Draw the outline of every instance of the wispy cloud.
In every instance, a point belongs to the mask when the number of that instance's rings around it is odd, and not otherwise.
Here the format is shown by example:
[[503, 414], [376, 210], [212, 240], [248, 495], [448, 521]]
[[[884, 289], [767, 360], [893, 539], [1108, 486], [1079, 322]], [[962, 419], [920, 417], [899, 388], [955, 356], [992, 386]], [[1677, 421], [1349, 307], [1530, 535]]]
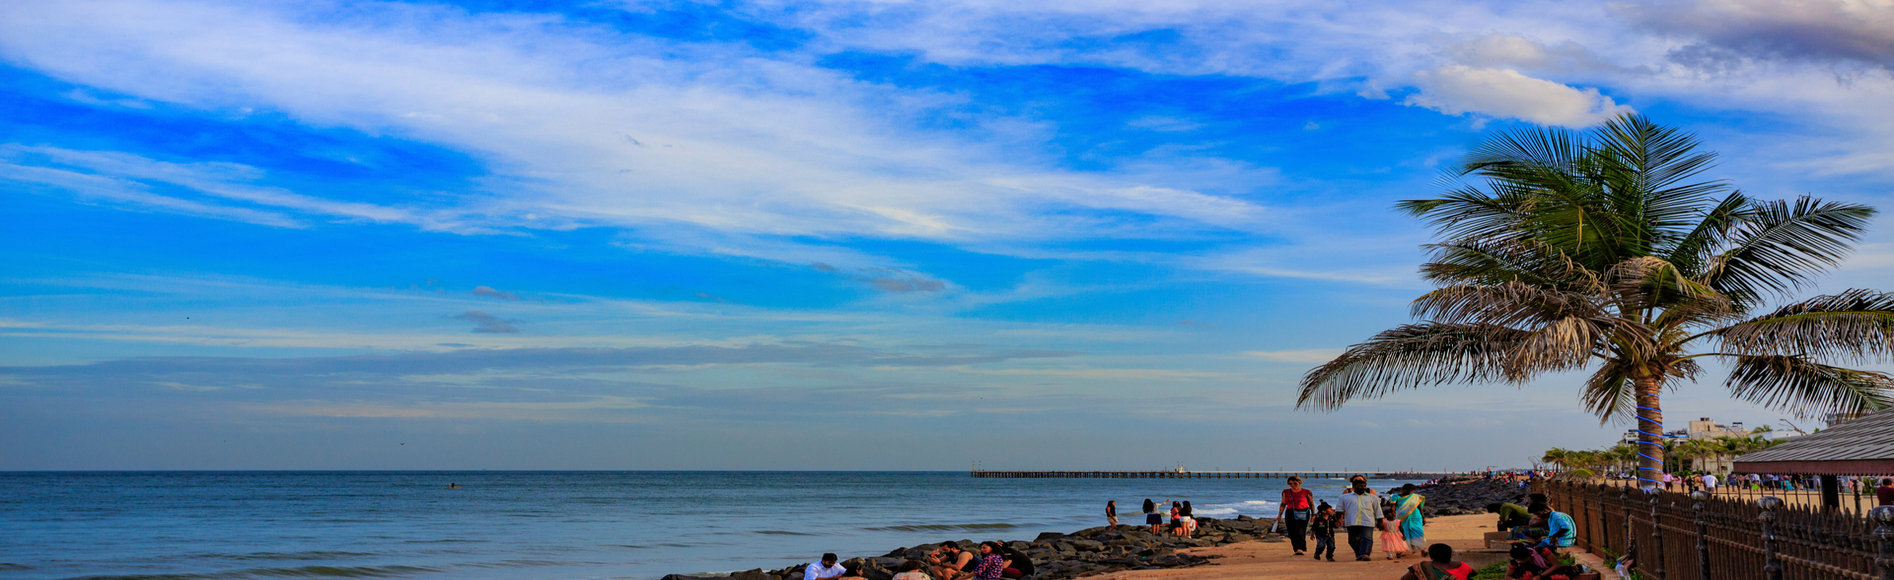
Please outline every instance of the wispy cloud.
[[[1001, 125], [952, 133], [914, 129], [916, 117], [955, 105], [952, 97], [859, 82], [791, 60], [774, 60], [739, 47], [665, 43], [535, 16], [471, 15], [447, 9], [383, 6], [355, 21], [323, 23], [250, 7], [129, 1], [41, 4], [0, 17], [0, 46], [11, 58], [67, 79], [147, 99], [200, 108], [249, 107], [273, 109], [314, 124], [334, 124], [447, 144], [483, 157], [508, 180], [505, 197], [466, 196], [441, 219], [404, 210], [318, 200], [282, 191], [221, 183], [207, 192], [226, 199], [350, 217], [423, 223], [479, 220], [487, 227], [555, 227], [575, 223], [654, 227], [653, 235], [678, 224], [743, 235], [859, 236], [946, 241], [1086, 238], [1117, 233], [1108, 213], [1140, 213], [1180, 229], [1231, 227], [1255, 216], [1249, 202], [1098, 172], [1067, 171], [1018, 152], [1033, 149], [1041, 136], [1001, 134]], [[605, 78], [581, 72], [599, 65], [618, 72]]]
[[473, 322], [477, 325], [471, 330], [475, 333], [519, 333], [518, 329], [513, 324], [522, 321], [505, 319], [478, 311], [468, 311], [461, 314], [452, 316], [449, 318]]
[[1273, 362], [1298, 363], [1325, 363], [1342, 354], [1343, 349], [1333, 348], [1331, 349], [1313, 349], [1270, 351], [1249, 351], [1241, 353], [1243, 356]]

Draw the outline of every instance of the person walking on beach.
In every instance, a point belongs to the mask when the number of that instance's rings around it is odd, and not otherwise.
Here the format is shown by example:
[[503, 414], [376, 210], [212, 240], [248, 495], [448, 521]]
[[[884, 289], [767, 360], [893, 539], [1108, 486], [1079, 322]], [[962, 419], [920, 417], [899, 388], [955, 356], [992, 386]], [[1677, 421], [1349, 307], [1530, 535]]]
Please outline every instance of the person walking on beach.
[[1110, 529], [1115, 529], [1118, 524], [1118, 519], [1116, 513], [1115, 500], [1109, 500], [1107, 505], [1105, 514], [1108, 520], [1108, 525]]
[[1416, 486], [1410, 483], [1401, 487], [1398, 494], [1394, 496], [1395, 508], [1393, 520], [1398, 523], [1400, 533], [1405, 541], [1411, 546], [1417, 549], [1421, 546], [1426, 546], [1424, 534], [1424, 521], [1421, 511], [1425, 498], [1416, 492]]
[[1310, 522], [1310, 533], [1315, 537], [1314, 559], [1320, 560], [1324, 558], [1325, 552], [1327, 561], [1334, 562], [1335, 544], [1334, 532], [1339, 523], [1337, 514], [1331, 505], [1324, 501], [1319, 504]]
[[1307, 548], [1305, 536], [1309, 525], [1309, 520], [1314, 508], [1312, 492], [1302, 488], [1302, 479], [1292, 475], [1286, 481], [1288, 488], [1283, 490], [1277, 520], [1278, 524], [1287, 518], [1287, 535], [1291, 542], [1294, 555], [1300, 556], [1304, 554]]
[[1150, 532], [1155, 535], [1160, 533], [1160, 529], [1163, 523], [1163, 516], [1158, 512], [1157, 503], [1146, 497], [1142, 506], [1142, 511], [1145, 515], [1145, 522], [1150, 528]]
[[1403, 558], [1412, 550], [1403, 537], [1397, 520], [1393, 519], [1393, 508], [1385, 508], [1383, 512], [1385, 517], [1378, 522], [1380, 542], [1387, 559]]
[[1348, 541], [1355, 554], [1357, 561], [1370, 561], [1374, 542], [1373, 533], [1382, 519], [1381, 500], [1368, 486], [1365, 476], [1357, 475], [1350, 479], [1352, 486], [1349, 490], [1344, 491], [1338, 502], [1343, 522], [1348, 534]]

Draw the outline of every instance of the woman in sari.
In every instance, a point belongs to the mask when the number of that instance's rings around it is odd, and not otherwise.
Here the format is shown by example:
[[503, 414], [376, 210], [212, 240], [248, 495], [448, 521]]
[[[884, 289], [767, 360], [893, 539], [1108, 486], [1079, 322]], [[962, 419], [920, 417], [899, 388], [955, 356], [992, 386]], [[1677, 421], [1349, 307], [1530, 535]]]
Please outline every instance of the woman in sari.
[[1405, 484], [1393, 498], [1395, 502], [1394, 521], [1399, 522], [1399, 530], [1408, 544], [1415, 547], [1426, 546], [1424, 535], [1424, 521], [1420, 510], [1424, 504], [1424, 497], [1416, 493], [1414, 484]]

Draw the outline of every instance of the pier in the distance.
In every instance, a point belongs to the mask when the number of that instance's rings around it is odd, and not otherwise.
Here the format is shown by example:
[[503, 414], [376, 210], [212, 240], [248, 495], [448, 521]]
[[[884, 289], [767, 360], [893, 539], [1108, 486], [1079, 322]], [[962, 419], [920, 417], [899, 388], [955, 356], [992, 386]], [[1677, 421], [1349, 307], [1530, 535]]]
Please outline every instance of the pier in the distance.
[[1357, 472], [1335, 471], [1197, 471], [1178, 469], [1155, 471], [1010, 471], [977, 469], [970, 472], [973, 478], [1053, 478], [1172, 479], [1235, 478], [1262, 479], [1285, 479], [1292, 476], [1308, 479], [1345, 479], [1354, 475], [1363, 475], [1372, 480], [1430, 480], [1444, 478], [1460, 474], [1445, 472]]

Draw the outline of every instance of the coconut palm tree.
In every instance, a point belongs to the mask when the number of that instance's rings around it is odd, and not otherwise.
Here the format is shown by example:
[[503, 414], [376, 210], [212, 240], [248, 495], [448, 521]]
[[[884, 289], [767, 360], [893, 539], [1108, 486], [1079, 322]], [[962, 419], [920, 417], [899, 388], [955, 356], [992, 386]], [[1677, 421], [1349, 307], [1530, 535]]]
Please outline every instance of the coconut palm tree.
[[1565, 468], [1571, 452], [1562, 448], [1555, 447], [1545, 452], [1540, 461], [1557, 466], [1561, 471]]
[[1648, 486], [1660, 481], [1664, 466], [1660, 392], [1701, 375], [1700, 357], [1723, 358], [1731, 370], [1723, 385], [1738, 399], [1798, 415], [1879, 410], [1890, 405], [1894, 376], [1835, 365], [1894, 360], [1894, 293], [1856, 289], [1785, 304], [1756, 316], [1767, 300], [1787, 300], [1849, 254], [1875, 211], [1867, 206], [1804, 197], [1794, 201], [1755, 201], [1720, 181], [1699, 179], [1715, 160], [1691, 135], [1627, 114], [1583, 134], [1552, 128], [1521, 128], [1499, 133], [1474, 150], [1452, 177], [1461, 181], [1439, 198], [1400, 202], [1400, 208], [1431, 223], [1440, 235], [1420, 273], [1438, 288], [1413, 301], [1411, 313], [1422, 321], [1380, 333], [1304, 375], [1297, 406], [1325, 411], [1404, 389], [1463, 382], [1506, 382], [1522, 385], [1546, 373], [1593, 369], [1579, 399], [1602, 420], [1634, 420], [1639, 432], [1639, 477]]

